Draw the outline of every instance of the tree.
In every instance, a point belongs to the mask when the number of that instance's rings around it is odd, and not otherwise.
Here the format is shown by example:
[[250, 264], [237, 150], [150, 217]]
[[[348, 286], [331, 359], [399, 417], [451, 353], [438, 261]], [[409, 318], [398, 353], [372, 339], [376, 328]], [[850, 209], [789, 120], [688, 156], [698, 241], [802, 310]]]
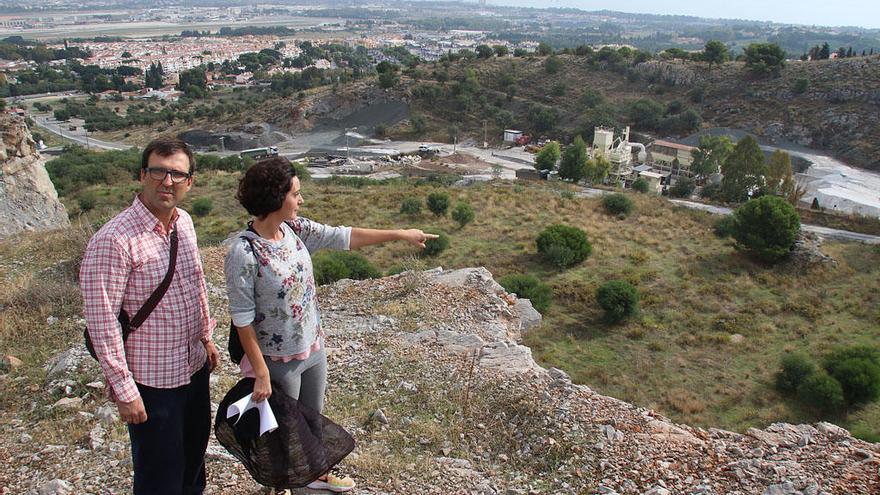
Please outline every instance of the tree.
[[536, 131], [541, 132], [551, 131], [556, 125], [559, 118], [559, 112], [556, 108], [543, 105], [534, 105], [530, 111], [529, 117]]
[[422, 251], [422, 254], [426, 256], [437, 256], [448, 248], [450, 243], [448, 235], [443, 232], [436, 231], [428, 232], [429, 233], [436, 234], [438, 238], [427, 239], [425, 242], [425, 247]]
[[507, 46], [503, 45], [493, 45], [493, 49], [497, 57], [505, 57], [509, 54], [509, 50]]
[[789, 154], [781, 150], [776, 150], [770, 157], [767, 164], [767, 172], [765, 184], [769, 192], [783, 197], [787, 199], [791, 197], [794, 193], [796, 188], [796, 183], [794, 179], [791, 162]]
[[729, 54], [727, 46], [719, 40], [710, 40], [704, 45], [703, 58], [708, 64], [710, 71], [713, 64], [721, 66], [720, 65], [729, 60]]
[[818, 59], [823, 60], [829, 59], [830, 57], [830, 47], [829, 43], [825, 42], [822, 47], [819, 51], [818, 55]]
[[551, 55], [545, 59], [544, 64], [544, 69], [547, 74], [555, 74], [559, 72], [562, 67], [562, 62], [560, 58], [555, 55]]
[[745, 63], [746, 67], [756, 74], [768, 74], [770, 73], [778, 75], [785, 63], [786, 55], [785, 51], [778, 44], [762, 43], [753, 43], [744, 49]]
[[545, 42], [540, 42], [537, 48], [537, 53], [541, 56], [545, 56], [549, 55], [553, 53], [553, 47], [549, 43]]
[[734, 145], [730, 138], [726, 136], [718, 136], [706, 135], [700, 137], [698, 147], [691, 151], [693, 161], [690, 169], [694, 174], [698, 180], [702, 180], [709, 176], [718, 172], [729, 154], [733, 149]]
[[748, 201], [735, 211], [731, 232], [738, 245], [755, 258], [766, 263], [774, 263], [780, 261], [788, 256], [800, 230], [800, 219], [793, 206], [780, 197], [769, 195]]
[[722, 165], [722, 195], [728, 201], [736, 202], [744, 200], [755, 190], [763, 185], [766, 172], [766, 167], [763, 154], [754, 138], [747, 136], [739, 141], [727, 157]]
[[802, 383], [816, 372], [816, 365], [806, 355], [799, 353], [793, 353], [784, 355], [781, 361], [781, 368], [776, 377], [776, 387], [779, 391], [789, 393], [795, 392]]
[[475, 214], [472, 208], [467, 202], [459, 201], [453, 210], [451, 215], [453, 220], [457, 222], [460, 228], [462, 228], [469, 223], [473, 221]]
[[534, 167], [539, 171], [545, 170], [550, 171], [556, 169], [556, 165], [560, 158], [560, 146], [558, 142], [554, 141], [550, 141], [536, 154]]
[[427, 197], [427, 208], [438, 217], [445, 215], [448, 209], [449, 203], [449, 195], [444, 192], [432, 192]]
[[643, 193], [647, 193], [649, 190], [649, 183], [642, 177], [638, 177], [631, 185], [632, 189], [638, 192]]
[[477, 58], [484, 59], [492, 58], [495, 52], [490, 46], [484, 44], [480, 44], [475, 49], [477, 54]]
[[613, 215], [621, 215], [625, 216], [632, 212], [635, 206], [633, 201], [626, 195], [622, 193], [611, 193], [613, 194], [608, 194], [602, 197], [602, 205], [606, 212]]
[[207, 77], [204, 69], [200, 67], [180, 72], [177, 88], [182, 91], [188, 96], [196, 98], [204, 98], [207, 94]]
[[695, 188], [695, 184], [693, 180], [685, 176], [680, 176], [675, 183], [669, 190], [669, 194], [671, 197], [684, 198], [690, 197]]
[[585, 169], [585, 179], [589, 182], [594, 184], [596, 183], [600, 183], [609, 175], [611, 168], [611, 162], [602, 155], [598, 155], [587, 161]]
[[163, 71], [162, 66], [160, 61], [157, 65], [152, 63], [145, 73], [145, 86], [154, 89], [159, 89], [163, 87]]
[[627, 112], [630, 119], [637, 128], [655, 130], [660, 126], [664, 112], [664, 107], [652, 99], [646, 98], [642, 98], [630, 104]]
[[568, 180], [576, 184], [586, 177], [587, 171], [586, 169], [588, 160], [587, 147], [582, 137], [578, 135], [572, 144], [566, 147], [561, 159], [559, 169], [559, 177], [564, 180]]

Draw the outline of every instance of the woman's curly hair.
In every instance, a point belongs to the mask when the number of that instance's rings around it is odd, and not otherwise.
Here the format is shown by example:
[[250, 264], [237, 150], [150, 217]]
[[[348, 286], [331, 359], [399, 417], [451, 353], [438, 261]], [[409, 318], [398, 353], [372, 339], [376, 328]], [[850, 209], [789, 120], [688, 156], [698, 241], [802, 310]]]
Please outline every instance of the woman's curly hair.
[[292, 186], [292, 180], [296, 175], [295, 169], [288, 159], [279, 156], [257, 162], [249, 168], [239, 182], [238, 190], [236, 196], [242, 206], [252, 215], [256, 217], [262, 217], [281, 208], [285, 198]]

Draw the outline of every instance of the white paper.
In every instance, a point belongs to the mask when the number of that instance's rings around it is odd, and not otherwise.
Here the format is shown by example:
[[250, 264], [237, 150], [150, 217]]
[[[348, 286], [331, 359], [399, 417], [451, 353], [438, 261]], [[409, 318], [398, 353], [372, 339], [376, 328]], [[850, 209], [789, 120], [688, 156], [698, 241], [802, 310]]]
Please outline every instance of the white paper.
[[227, 410], [227, 419], [239, 414], [239, 417], [235, 424], [239, 421], [245, 412], [253, 408], [257, 408], [260, 418], [260, 435], [274, 430], [279, 426], [275, 417], [267, 400], [256, 402], [252, 401], [252, 393], [230, 405]]

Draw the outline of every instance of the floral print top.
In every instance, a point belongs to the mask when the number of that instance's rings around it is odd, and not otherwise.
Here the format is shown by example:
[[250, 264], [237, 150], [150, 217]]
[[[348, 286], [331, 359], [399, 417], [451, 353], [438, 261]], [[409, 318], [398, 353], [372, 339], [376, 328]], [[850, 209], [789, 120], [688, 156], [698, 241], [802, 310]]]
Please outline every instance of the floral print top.
[[341, 250], [349, 250], [351, 233], [351, 227], [332, 227], [299, 217], [293, 221], [282, 223], [283, 238], [278, 241], [264, 239], [252, 230], [244, 230], [234, 237], [226, 256], [224, 268], [229, 302], [229, 310], [234, 324], [239, 327], [253, 325], [261, 351], [267, 356], [291, 356], [308, 350], [322, 332], [312, 264], [310, 253], [325, 248]]

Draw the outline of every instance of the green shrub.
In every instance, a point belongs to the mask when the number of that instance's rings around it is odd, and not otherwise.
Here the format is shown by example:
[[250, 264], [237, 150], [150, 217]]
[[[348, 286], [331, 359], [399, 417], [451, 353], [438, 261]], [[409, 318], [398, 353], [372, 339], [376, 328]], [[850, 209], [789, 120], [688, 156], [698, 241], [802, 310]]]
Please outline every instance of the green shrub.
[[514, 293], [520, 298], [528, 299], [536, 310], [543, 314], [548, 309], [552, 298], [552, 289], [533, 275], [527, 274], [513, 274], [501, 278], [497, 281], [508, 293]]
[[708, 184], [703, 187], [700, 192], [700, 197], [705, 199], [718, 200], [721, 196], [722, 189], [720, 183], [711, 183], [713, 184]]
[[547, 261], [559, 267], [567, 267], [584, 261], [591, 253], [592, 247], [588, 240], [586, 233], [578, 228], [559, 224], [546, 227], [536, 239], [538, 253]]
[[332, 283], [342, 279], [360, 280], [379, 277], [381, 273], [365, 258], [360, 254], [348, 251], [324, 251], [316, 254], [312, 259], [316, 283], [320, 285]]
[[400, 213], [408, 215], [416, 215], [420, 214], [422, 205], [421, 199], [413, 197], [409, 197], [404, 199], [401, 203], [400, 209]]
[[799, 387], [797, 391], [799, 400], [807, 407], [820, 412], [833, 414], [842, 410], [844, 406], [844, 399], [842, 387], [838, 381], [826, 374], [820, 373], [816, 373], [805, 380]]
[[607, 282], [598, 288], [596, 295], [597, 301], [605, 312], [606, 319], [613, 323], [618, 322], [629, 316], [633, 315], [637, 311], [639, 296], [637, 289], [630, 283], [623, 280], [613, 280]]
[[685, 177], [680, 177], [676, 182], [669, 190], [669, 196], [677, 198], [689, 198], [695, 189], [695, 184], [692, 179]]
[[467, 224], [474, 220], [475, 214], [471, 206], [465, 202], [459, 201], [456, 205], [452, 212], [452, 217], [459, 225], [461, 229]]
[[777, 262], [788, 256], [800, 230], [800, 219], [794, 207], [782, 198], [777, 196], [768, 195], [749, 201], [735, 211], [732, 231], [732, 235], [739, 245], [758, 260], [769, 263]]
[[86, 212], [90, 211], [96, 206], [97, 200], [96, 194], [92, 191], [88, 191], [79, 196], [77, 200], [78, 205], [81, 211]]
[[725, 215], [715, 221], [713, 231], [716, 236], [720, 238], [726, 238], [731, 236], [733, 227], [734, 219], [733, 215]]
[[795, 82], [792, 88], [793, 93], [797, 95], [801, 95], [801, 94], [805, 93], [809, 86], [809, 80], [805, 78], [798, 78]]
[[643, 193], [647, 193], [649, 190], [649, 183], [643, 178], [639, 176], [632, 184], [632, 189], [638, 192]]
[[425, 243], [425, 249], [421, 252], [427, 256], [437, 256], [449, 247], [449, 238], [444, 232], [429, 232], [438, 235], [438, 238], [434, 239], [428, 239]]
[[870, 402], [880, 397], [880, 349], [873, 348], [866, 346], [855, 346], [837, 350], [825, 358], [824, 367], [828, 373], [840, 383], [843, 390], [845, 400], [848, 404], [853, 405]]
[[429, 210], [437, 216], [444, 216], [448, 210], [449, 204], [449, 195], [444, 192], [431, 192], [427, 198], [427, 206]]
[[211, 197], [199, 197], [194, 200], [192, 206], [192, 210], [195, 215], [199, 217], [203, 217], [207, 215], [212, 211], [213, 207], [213, 203]]
[[603, 196], [602, 200], [602, 204], [607, 213], [617, 215], [628, 215], [634, 208], [634, 203], [629, 197], [621, 193], [614, 193]]
[[786, 393], [791, 393], [796, 392], [798, 388], [804, 381], [815, 373], [816, 369], [816, 365], [805, 354], [796, 353], [785, 355], [781, 361], [781, 368], [776, 377], [776, 388], [780, 391]]

